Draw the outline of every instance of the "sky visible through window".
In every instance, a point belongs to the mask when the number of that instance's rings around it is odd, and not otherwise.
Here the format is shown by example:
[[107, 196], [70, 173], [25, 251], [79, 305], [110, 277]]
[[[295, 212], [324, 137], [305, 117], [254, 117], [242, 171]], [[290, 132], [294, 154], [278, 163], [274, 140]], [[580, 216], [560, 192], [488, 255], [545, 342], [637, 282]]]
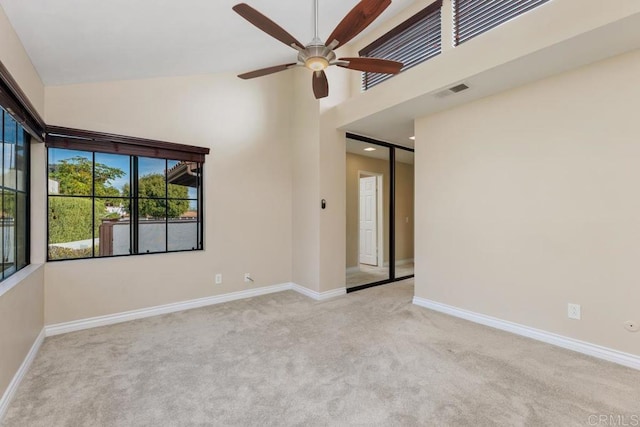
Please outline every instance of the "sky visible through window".
[[[96, 153], [96, 163], [104, 164], [110, 167], [119, 169], [124, 172], [124, 175], [115, 179], [107, 181], [108, 184], [114, 187], [122, 192], [125, 186], [130, 183], [131, 176], [130, 171], [130, 156], [126, 155], [122, 155], [101, 153]], [[52, 149], [48, 151], [50, 155], [49, 164], [53, 165], [64, 160], [68, 160], [79, 157], [92, 161], [92, 152], [63, 149]], [[140, 177], [152, 174], [165, 174], [165, 161], [161, 159], [140, 158], [138, 166]], [[194, 200], [198, 198], [196, 188], [188, 187], [188, 198]], [[173, 160], [169, 160], [168, 165], [169, 169], [180, 162]], [[190, 209], [196, 209], [196, 205], [191, 203]]]

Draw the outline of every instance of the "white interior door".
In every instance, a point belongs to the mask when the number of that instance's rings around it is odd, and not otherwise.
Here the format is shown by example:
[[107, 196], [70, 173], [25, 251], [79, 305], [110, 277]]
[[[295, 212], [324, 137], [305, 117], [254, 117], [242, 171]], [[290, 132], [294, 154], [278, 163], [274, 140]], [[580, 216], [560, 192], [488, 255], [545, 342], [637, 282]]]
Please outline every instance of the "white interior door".
[[359, 201], [359, 263], [378, 266], [377, 247], [377, 184], [378, 178], [374, 176], [372, 177], [360, 177]]

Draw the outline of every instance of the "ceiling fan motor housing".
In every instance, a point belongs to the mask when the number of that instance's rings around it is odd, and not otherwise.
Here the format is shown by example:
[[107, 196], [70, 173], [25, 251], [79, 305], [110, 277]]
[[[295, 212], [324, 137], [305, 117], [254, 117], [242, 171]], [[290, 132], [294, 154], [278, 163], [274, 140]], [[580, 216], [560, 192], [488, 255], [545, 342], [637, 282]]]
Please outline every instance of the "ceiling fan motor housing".
[[336, 56], [332, 49], [329, 48], [323, 44], [319, 44], [311, 43], [303, 50], [299, 51], [298, 57], [298, 61], [313, 71], [321, 71], [327, 68], [336, 58]]

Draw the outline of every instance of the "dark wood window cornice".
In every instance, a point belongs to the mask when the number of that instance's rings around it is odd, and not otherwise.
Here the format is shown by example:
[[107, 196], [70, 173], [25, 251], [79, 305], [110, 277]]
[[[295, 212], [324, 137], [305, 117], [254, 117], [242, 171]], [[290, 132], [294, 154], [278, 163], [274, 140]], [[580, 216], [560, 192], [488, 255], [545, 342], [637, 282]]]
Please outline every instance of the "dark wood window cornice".
[[44, 140], [45, 126], [44, 121], [26, 95], [21, 89], [4, 64], [0, 60], [0, 103], [31, 135], [33, 137], [42, 142]]
[[206, 155], [210, 153], [210, 148], [193, 146], [169, 142], [153, 140], [107, 133], [84, 130], [55, 126], [46, 126], [46, 143], [47, 147], [79, 150], [160, 158], [204, 163]]

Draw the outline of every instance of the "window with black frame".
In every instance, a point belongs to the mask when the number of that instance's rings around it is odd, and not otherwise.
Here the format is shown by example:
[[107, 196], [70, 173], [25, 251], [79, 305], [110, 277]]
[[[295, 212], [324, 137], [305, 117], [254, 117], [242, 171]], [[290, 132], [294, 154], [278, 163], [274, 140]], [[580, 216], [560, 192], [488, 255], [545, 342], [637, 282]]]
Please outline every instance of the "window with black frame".
[[550, 0], [453, 0], [454, 29], [454, 42], [456, 46], [535, 8], [549, 1]]
[[199, 162], [163, 158], [48, 147], [48, 260], [61, 260], [199, 250], [203, 249], [202, 204], [202, 176], [203, 164]]
[[[398, 61], [404, 63], [403, 72], [440, 54], [442, 49], [441, 30], [441, 16], [442, 0], [438, 0], [385, 34], [359, 52], [360, 57], [374, 57]], [[382, 82], [393, 77], [393, 74], [362, 72], [362, 90], [365, 91]]]
[[0, 279], [4, 280], [29, 264], [29, 136], [22, 126], [5, 110], [0, 107], [0, 141], [2, 145], [2, 172], [0, 206], [2, 228], [0, 232], [0, 254], [2, 261]]

